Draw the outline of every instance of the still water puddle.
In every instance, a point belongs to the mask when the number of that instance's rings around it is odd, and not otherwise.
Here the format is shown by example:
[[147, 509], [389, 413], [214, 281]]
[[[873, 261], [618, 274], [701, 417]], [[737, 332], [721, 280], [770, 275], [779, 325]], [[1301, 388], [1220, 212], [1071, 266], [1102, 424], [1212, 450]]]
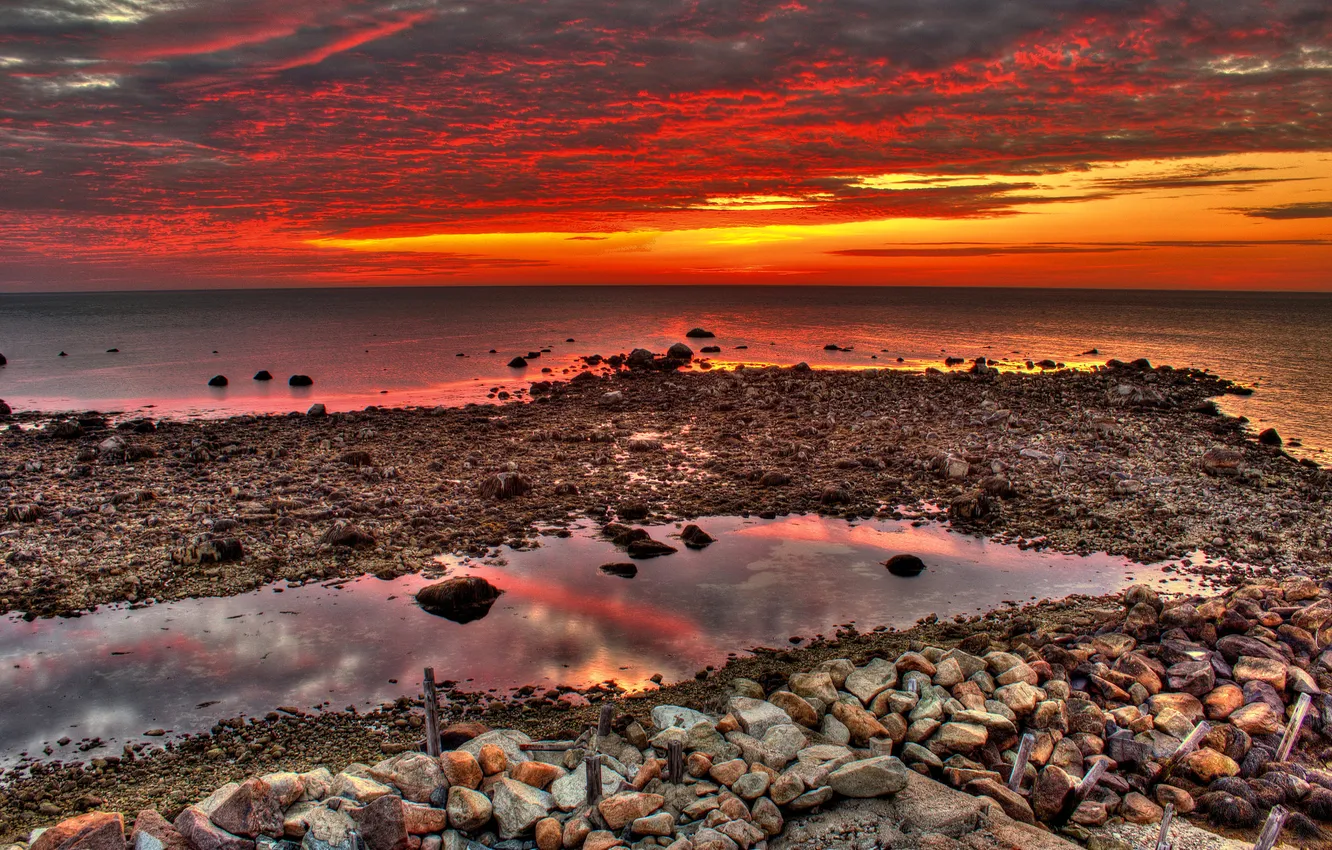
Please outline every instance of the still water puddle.
[[[422, 667], [433, 666], [439, 679], [458, 679], [466, 690], [507, 689], [527, 684], [583, 686], [611, 679], [630, 689], [647, 687], [654, 672], [675, 681], [747, 647], [787, 645], [788, 637], [832, 633], [837, 624], [906, 627], [930, 613], [946, 618], [1040, 598], [1112, 592], [1134, 581], [1162, 582], [1163, 590], [1187, 590], [1187, 580], [1107, 555], [1080, 557], [1026, 550], [908, 522], [863, 522], [803, 516], [774, 519], [710, 518], [698, 523], [719, 540], [700, 552], [683, 548], [672, 526], [650, 529], [654, 537], [680, 547], [676, 554], [639, 562], [631, 580], [601, 572], [600, 565], [627, 560], [623, 552], [585, 528], [568, 537], [545, 536], [539, 549], [505, 552], [489, 562], [441, 558], [448, 575], [482, 575], [504, 591], [485, 618], [463, 625], [424, 612], [411, 596], [431, 580], [418, 575], [387, 581], [367, 577], [340, 584], [262, 590], [236, 597], [178, 601], [135, 610], [110, 608], [76, 619], [0, 622], [0, 763], [12, 763], [21, 751], [37, 756], [49, 742], [58, 758], [79, 758], [78, 741], [99, 736], [111, 753], [153, 728], [179, 733], [207, 730], [219, 717], [263, 713], [277, 706], [367, 706], [418, 691]], [[881, 563], [903, 551], [921, 556], [929, 568], [916, 578], [893, 577]], [[56, 747], [63, 735], [74, 743]]]

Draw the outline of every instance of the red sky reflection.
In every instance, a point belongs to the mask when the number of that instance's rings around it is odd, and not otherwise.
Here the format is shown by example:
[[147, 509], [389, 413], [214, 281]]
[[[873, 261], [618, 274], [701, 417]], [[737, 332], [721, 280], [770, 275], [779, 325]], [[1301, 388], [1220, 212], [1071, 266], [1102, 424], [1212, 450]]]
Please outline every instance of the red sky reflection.
[[591, 0], [208, 0], [14, 0], [0, 11], [0, 284], [10, 290], [413, 283], [826, 282], [1329, 289], [1332, 264], [1332, 14], [1324, 0], [1031, 0], [1015, 4], [964, 0], [602, 3]]

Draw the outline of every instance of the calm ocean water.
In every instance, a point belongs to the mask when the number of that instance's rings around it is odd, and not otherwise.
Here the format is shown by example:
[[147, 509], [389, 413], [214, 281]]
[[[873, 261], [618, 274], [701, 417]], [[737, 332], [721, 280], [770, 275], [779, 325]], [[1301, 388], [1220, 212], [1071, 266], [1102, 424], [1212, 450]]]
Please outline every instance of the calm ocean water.
[[[131, 411], [178, 417], [303, 410], [316, 400], [333, 409], [482, 400], [491, 388], [541, 379], [543, 366], [559, 377], [580, 354], [613, 354], [640, 346], [662, 351], [696, 325], [716, 332], [717, 339], [689, 342], [722, 346], [714, 361], [866, 367], [936, 365], [947, 355], [1017, 360], [1051, 358], [1071, 364], [1146, 356], [1155, 362], [1204, 368], [1258, 387], [1253, 397], [1227, 399], [1225, 409], [1304, 441], [1304, 452], [1327, 462], [1332, 437], [1327, 408], [1332, 399], [1332, 373], [1323, 362], [1323, 344], [1332, 329], [1332, 295], [836, 287], [624, 287], [430, 288], [0, 295], [0, 351], [9, 361], [0, 371], [0, 396], [17, 409]], [[550, 348], [524, 371], [506, 367], [512, 356]], [[315, 379], [312, 388], [290, 389], [285, 379], [299, 372]], [[223, 390], [205, 385], [217, 373], [231, 381]], [[277, 378], [268, 384], [251, 380], [263, 368]], [[826, 353], [827, 342], [855, 350]]]

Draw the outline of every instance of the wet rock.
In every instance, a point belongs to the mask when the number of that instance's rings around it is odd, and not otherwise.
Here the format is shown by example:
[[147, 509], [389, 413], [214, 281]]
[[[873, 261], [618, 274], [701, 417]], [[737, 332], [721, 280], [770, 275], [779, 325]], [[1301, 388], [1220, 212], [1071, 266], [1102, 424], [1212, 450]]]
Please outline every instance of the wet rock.
[[1283, 440], [1276, 429], [1270, 427], [1260, 432], [1258, 436], [1258, 442], [1264, 445], [1278, 447], [1283, 444]]
[[269, 381], [273, 380], [273, 375], [267, 370], [260, 370], [253, 376], [253, 380], [258, 381]]
[[668, 350], [666, 356], [671, 359], [682, 360], [688, 361], [693, 359], [694, 352], [689, 346], [683, 343], [674, 343]]
[[662, 542], [648, 538], [631, 541], [626, 548], [626, 554], [632, 559], [647, 559], [672, 554], [678, 551], [676, 548]]
[[685, 334], [687, 338], [714, 338], [715, 334], [712, 332], [699, 327], [694, 327]]
[[918, 575], [926, 569], [925, 563], [917, 556], [909, 554], [899, 554], [892, 557], [885, 562], [885, 566], [892, 575], [904, 577], [913, 577]]
[[694, 524], [689, 524], [683, 529], [680, 536], [682, 541], [688, 548], [695, 549], [702, 549], [715, 542], [715, 538]]
[[428, 612], [459, 623], [468, 623], [484, 617], [503, 592], [485, 579], [478, 576], [461, 576], [422, 588], [415, 597], [418, 604]]
[[615, 562], [601, 565], [598, 569], [603, 574], [625, 578], [632, 578], [637, 575], [638, 569], [635, 564], [628, 562]]
[[322, 403], [314, 403], [307, 411], [306, 416], [313, 419], [324, 418], [327, 414], [326, 406]]
[[208, 386], [220, 388], [228, 386], [228, 379], [223, 375], [216, 375], [207, 382]]
[[300, 374], [295, 374], [289, 377], [289, 386], [296, 387], [307, 387], [312, 386], [314, 382], [309, 376]]

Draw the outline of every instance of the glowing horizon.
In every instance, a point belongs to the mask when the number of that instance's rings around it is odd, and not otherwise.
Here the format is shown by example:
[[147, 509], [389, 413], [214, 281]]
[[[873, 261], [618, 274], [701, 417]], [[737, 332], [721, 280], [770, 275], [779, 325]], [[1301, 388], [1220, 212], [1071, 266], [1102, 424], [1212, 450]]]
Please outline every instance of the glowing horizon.
[[0, 291], [261, 286], [631, 283], [773, 283], [1293, 290], [1332, 290], [1332, 13], [1314, 0], [1217, 4], [1043, 0], [978, 7], [964, 0], [663, 4], [610, 9], [589, 0], [498, 0], [467, 5], [438, 0], [56, 0], [23, 0], [0, 14], [0, 241]]

